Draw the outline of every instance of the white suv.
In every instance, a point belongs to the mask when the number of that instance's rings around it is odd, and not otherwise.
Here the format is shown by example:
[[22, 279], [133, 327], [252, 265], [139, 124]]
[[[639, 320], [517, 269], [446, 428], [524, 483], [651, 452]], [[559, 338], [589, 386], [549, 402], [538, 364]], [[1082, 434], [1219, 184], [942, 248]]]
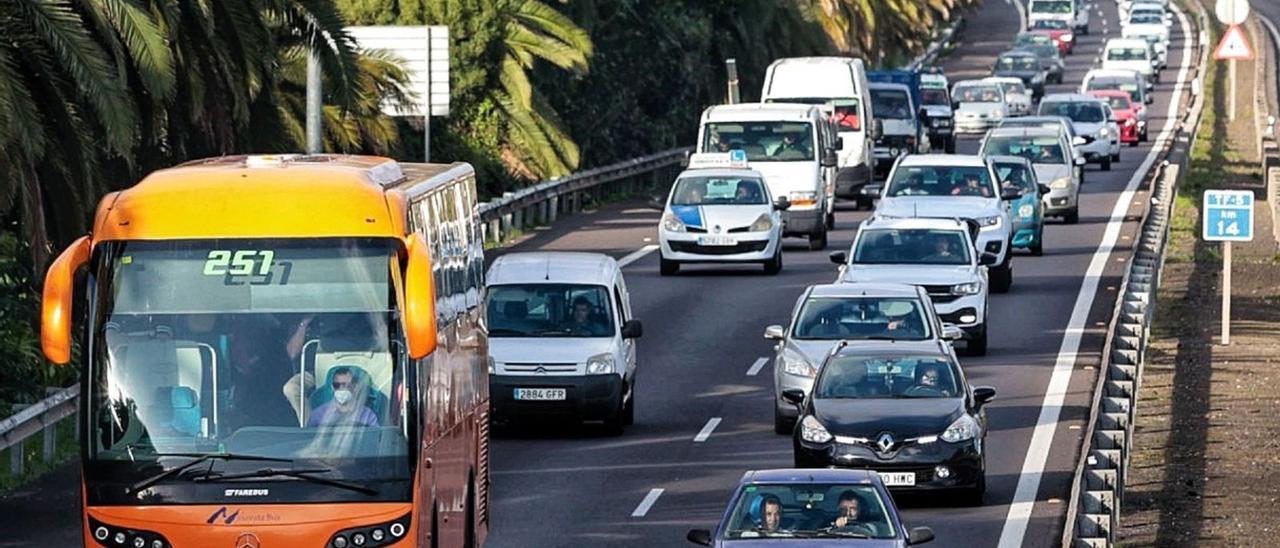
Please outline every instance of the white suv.
[[1021, 190], [1012, 188], [1001, 189], [997, 178], [988, 161], [977, 155], [913, 155], [904, 157], [895, 165], [884, 188], [873, 190], [880, 198], [873, 218], [936, 218], [973, 220], [979, 228], [975, 241], [978, 252], [993, 254], [996, 259], [990, 268], [991, 290], [1000, 293], [1007, 292], [1013, 281], [1012, 255], [1010, 251], [1012, 228], [1007, 202], [1021, 197]]
[[988, 265], [996, 263], [996, 255], [989, 253], [979, 253], [974, 246], [975, 227], [971, 222], [952, 219], [880, 219], [868, 220], [860, 226], [849, 253], [839, 252], [831, 253], [831, 260], [840, 266], [838, 281], [844, 283], [873, 283], [890, 282], [917, 285], [925, 289], [942, 323], [955, 325], [963, 330], [969, 355], [984, 355], [987, 347]]

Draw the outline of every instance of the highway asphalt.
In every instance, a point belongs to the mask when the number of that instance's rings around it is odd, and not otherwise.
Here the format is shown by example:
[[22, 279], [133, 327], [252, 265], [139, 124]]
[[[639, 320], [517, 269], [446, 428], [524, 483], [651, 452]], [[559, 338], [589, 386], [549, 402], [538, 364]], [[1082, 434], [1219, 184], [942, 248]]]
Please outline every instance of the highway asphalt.
[[[734, 486], [745, 470], [791, 466], [791, 439], [772, 433], [772, 348], [761, 336], [765, 325], [786, 323], [794, 300], [808, 284], [831, 282], [836, 272], [826, 253], [847, 248], [865, 211], [840, 210], [828, 250], [810, 253], [799, 239], [787, 240], [784, 271], [777, 277], [762, 276], [759, 267], [690, 267], [676, 277], [659, 277], [657, 254], [636, 252], [655, 243], [658, 212], [631, 201], [565, 219], [502, 252], [540, 250], [597, 251], [634, 259], [624, 269], [637, 318], [646, 324], [639, 346], [636, 423], [620, 437], [605, 437], [597, 428], [547, 426], [508, 432], [493, 441], [493, 527], [487, 546], [494, 548], [540, 548], [594, 546], [647, 547], [683, 545], [687, 529], [714, 527]], [[1107, 322], [1146, 194], [1122, 195], [1150, 147], [1124, 148], [1122, 160], [1109, 173], [1089, 165], [1082, 193], [1080, 224], [1069, 226], [1049, 221], [1044, 257], [1016, 256], [1013, 291], [991, 297], [991, 337], [988, 357], [961, 359], [971, 383], [995, 385], [999, 394], [989, 410], [987, 503], [974, 509], [922, 498], [904, 500], [908, 525], [929, 525], [939, 537], [931, 546], [1051, 546], [1060, 538], [1070, 480]], [[0, 546], [78, 546], [79, 488], [74, 466], [67, 466], [0, 501]], [[1019, 10], [1006, 0], [990, 0], [970, 17], [962, 45], [943, 62], [952, 81], [983, 76], [1018, 31]], [[1094, 0], [1092, 30], [1068, 59], [1067, 83], [1049, 91], [1072, 91], [1092, 64], [1106, 38], [1118, 36], [1114, 1]], [[1163, 126], [1184, 46], [1183, 34], [1176, 24], [1170, 62], [1151, 112], [1153, 142]], [[977, 140], [965, 139], [959, 152], [975, 153]], [[1061, 395], [1061, 414], [1056, 416], [1055, 395]]]

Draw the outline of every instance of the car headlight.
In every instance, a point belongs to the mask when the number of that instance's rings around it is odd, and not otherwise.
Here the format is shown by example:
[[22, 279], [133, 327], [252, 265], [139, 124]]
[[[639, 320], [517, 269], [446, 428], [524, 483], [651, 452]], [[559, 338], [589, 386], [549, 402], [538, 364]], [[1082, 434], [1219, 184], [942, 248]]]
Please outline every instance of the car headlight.
[[1000, 109], [992, 109], [990, 112], [990, 116], [995, 117], [1002, 117], [1003, 113], [1004, 112]]
[[613, 355], [609, 353], [603, 353], [589, 358], [586, 363], [586, 370], [587, 374], [597, 375], [602, 374], [611, 374], [615, 372], [615, 361]]
[[749, 226], [749, 231], [754, 232], [768, 231], [772, 228], [773, 222], [770, 213], [763, 213]]
[[1068, 42], [1073, 41], [1074, 37], [1073, 34], [1067, 33], [1062, 35], [1061, 36], [1061, 40], [1065, 42]]
[[1124, 125], [1127, 126], [1132, 126], [1136, 125], [1137, 121], [1133, 118], [1128, 118], [1124, 120]]
[[819, 444], [827, 443], [835, 439], [814, 416], [808, 415], [800, 422], [801, 439], [807, 442]]
[[782, 366], [784, 373], [813, 379], [816, 375], [816, 368], [806, 359], [802, 356], [792, 351], [788, 350], [781, 355]]
[[662, 224], [664, 229], [670, 232], [684, 232], [686, 229], [685, 224], [677, 216], [669, 212], [663, 216]]
[[969, 295], [975, 295], [980, 294], [982, 288], [980, 282], [968, 282], [970, 283], [965, 283], [953, 285], [951, 289], [951, 294], [960, 296]]
[[1053, 180], [1049, 185], [1051, 189], [1065, 189], [1069, 187], [1071, 182], [1070, 177], [1063, 177]]
[[951, 443], [956, 443], [973, 439], [979, 436], [980, 432], [980, 428], [977, 422], [969, 415], [965, 414], [960, 417], [949, 426], [940, 436], [942, 440]]
[[899, 155], [900, 151], [897, 147], [893, 147], [889, 149], [889, 153], [891, 157], [896, 157]]
[[1109, 130], [1105, 127], [1100, 129], [1097, 133], [1098, 137], [1103, 138], [1108, 137], [1109, 135]]
[[788, 197], [791, 205], [791, 209], [810, 207], [816, 206], [817, 200], [817, 192], [807, 191], [805, 192], [791, 192]]
[[1021, 218], [1029, 218], [1033, 217], [1034, 213], [1034, 207], [1029, 204], [1024, 204], [1018, 208], [1017, 214]]
[[496, 360], [491, 356], [489, 356], [488, 361], [488, 372], [492, 375], [496, 373]]
[[998, 215], [994, 216], [982, 217], [974, 220], [979, 223], [982, 230], [998, 228], [1001, 224], [1001, 216]]

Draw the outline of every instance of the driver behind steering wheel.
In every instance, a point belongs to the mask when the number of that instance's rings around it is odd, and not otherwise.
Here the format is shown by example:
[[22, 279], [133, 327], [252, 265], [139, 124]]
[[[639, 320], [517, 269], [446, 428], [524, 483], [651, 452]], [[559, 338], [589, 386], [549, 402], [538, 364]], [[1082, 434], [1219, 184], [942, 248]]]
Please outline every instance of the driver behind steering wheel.
[[942, 372], [940, 367], [936, 364], [924, 364], [916, 368], [915, 373], [915, 384], [906, 390], [904, 394], [910, 396], [943, 396], [943, 391], [941, 384], [941, 378]]
[[870, 536], [874, 533], [871, 528], [860, 520], [860, 499], [853, 490], [845, 490], [838, 499], [837, 515], [829, 530]]

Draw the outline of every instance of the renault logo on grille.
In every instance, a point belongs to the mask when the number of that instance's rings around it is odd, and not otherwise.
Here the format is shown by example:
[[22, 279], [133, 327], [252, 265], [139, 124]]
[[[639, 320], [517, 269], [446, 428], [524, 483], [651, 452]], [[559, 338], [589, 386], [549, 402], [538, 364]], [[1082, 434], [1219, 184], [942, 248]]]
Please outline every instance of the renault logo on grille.
[[893, 447], [895, 443], [895, 439], [891, 433], [885, 432], [880, 435], [876, 440], [876, 444], [881, 453], [888, 453]]
[[259, 538], [255, 534], [246, 532], [239, 535], [235, 541], [234, 548], [261, 548], [261, 543]]

